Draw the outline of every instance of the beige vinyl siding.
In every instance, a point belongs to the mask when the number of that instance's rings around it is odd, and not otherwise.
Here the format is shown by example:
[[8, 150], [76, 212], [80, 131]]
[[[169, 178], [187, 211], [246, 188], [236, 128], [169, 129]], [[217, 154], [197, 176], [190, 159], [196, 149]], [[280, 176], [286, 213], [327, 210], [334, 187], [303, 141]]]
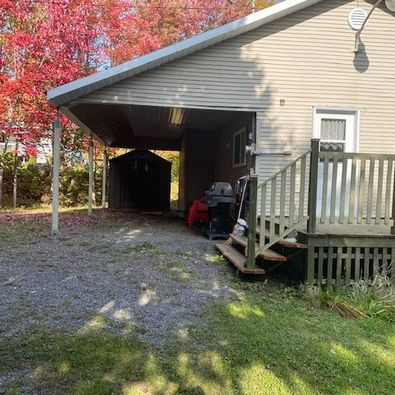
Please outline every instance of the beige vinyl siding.
[[[260, 155], [257, 159], [257, 171], [261, 179], [268, 177], [294, 157], [308, 148], [312, 132], [313, 107], [331, 107], [356, 108], [360, 110], [360, 151], [395, 153], [395, 73], [395, 16], [387, 11], [384, 6], [375, 11], [362, 37], [368, 57], [361, 55], [354, 59], [354, 33], [348, 25], [347, 16], [353, 8], [359, 6], [369, 11], [373, 3], [364, 1], [326, 0], [250, 32], [137, 76], [91, 94], [88, 98], [106, 102], [170, 106], [256, 110], [258, 115], [257, 126], [258, 149], [267, 152], [289, 150], [293, 152], [292, 156], [272, 156]], [[280, 106], [280, 99], [285, 99], [285, 106]]]

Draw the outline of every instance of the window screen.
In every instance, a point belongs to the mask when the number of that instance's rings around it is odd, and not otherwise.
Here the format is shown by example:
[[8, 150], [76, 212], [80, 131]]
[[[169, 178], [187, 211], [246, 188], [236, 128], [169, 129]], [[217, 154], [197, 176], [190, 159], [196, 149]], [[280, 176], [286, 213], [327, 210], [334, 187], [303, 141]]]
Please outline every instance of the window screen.
[[324, 117], [321, 121], [321, 145], [320, 150], [326, 152], [344, 152], [345, 148], [346, 136], [346, 120], [342, 119], [324, 119]]

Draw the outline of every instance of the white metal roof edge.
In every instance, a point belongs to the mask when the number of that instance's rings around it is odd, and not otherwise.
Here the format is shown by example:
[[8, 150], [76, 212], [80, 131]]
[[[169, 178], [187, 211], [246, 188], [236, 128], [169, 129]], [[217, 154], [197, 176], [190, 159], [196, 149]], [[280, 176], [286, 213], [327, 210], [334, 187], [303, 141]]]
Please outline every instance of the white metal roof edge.
[[298, 11], [323, 0], [286, 0], [277, 4], [224, 25], [158, 50], [151, 53], [131, 60], [114, 67], [96, 73], [55, 88], [48, 91], [47, 96], [48, 100], [57, 107], [65, 105], [71, 101], [88, 94], [96, 90], [120, 81], [187, 55], [255, 29], [263, 25]]

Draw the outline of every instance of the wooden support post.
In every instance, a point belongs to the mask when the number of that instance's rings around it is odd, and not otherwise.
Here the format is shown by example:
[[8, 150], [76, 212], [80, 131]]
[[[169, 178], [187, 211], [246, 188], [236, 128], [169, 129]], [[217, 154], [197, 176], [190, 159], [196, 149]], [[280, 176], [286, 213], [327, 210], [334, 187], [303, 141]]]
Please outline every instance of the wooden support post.
[[307, 229], [308, 233], [315, 233], [316, 229], [317, 211], [317, 199], [318, 177], [319, 151], [320, 143], [320, 139], [313, 138], [311, 141], [310, 167], [309, 182], [308, 210], [308, 218]]
[[59, 220], [59, 184], [60, 162], [60, 146], [61, 128], [62, 128], [60, 120], [55, 120], [53, 127], [53, 153], [52, 176], [52, 234], [54, 235], [58, 234], [59, 230], [58, 224]]
[[89, 176], [88, 197], [88, 215], [90, 216], [92, 215], [93, 197], [93, 141], [92, 134], [90, 135], [89, 148]]
[[308, 285], [312, 286], [314, 281], [315, 272], [314, 253], [315, 247], [310, 245], [309, 244], [307, 251], [307, 277], [306, 281]]
[[257, 218], [257, 197], [258, 181], [258, 177], [254, 175], [250, 177], [250, 196], [249, 207], [248, 230], [247, 258], [247, 268], [251, 269], [255, 268], [256, 252], [255, 254], [256, 242]]
[[107, 182], [107, 151], [106, 146], [103, 151], [103, 159], [102, 178], [102, 208], [105, 208], [106, 206], [106, 196], [107, 190], [106, 192]]
[[[391, 229], [391, 234], [394, 235], [395, 235], [395, 163], [394, 161], [393, 172], [393, 184], [392, 203], [392, 219], [393, 223]], [[395, 263], [395, 262], [393, 263], [394, 265]]]

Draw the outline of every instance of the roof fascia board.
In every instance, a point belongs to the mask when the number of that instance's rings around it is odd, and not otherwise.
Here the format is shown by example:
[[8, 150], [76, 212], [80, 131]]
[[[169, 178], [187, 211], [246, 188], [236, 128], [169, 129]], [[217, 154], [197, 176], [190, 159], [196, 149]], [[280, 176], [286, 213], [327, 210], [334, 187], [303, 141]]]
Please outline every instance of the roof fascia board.
[[96, 73], [55, 88], [47, 92], [47, 97], [50, 102], [57, 107], [68, 104], [70, 101], [75, 100], [96, 90], [134, 76], [141, 73], [195, 52], [252, 30], [317, 3], [323, 0], [287, 0], [217, 28], [210, 30], [148, 54], [131, 60], [114, 67]]

